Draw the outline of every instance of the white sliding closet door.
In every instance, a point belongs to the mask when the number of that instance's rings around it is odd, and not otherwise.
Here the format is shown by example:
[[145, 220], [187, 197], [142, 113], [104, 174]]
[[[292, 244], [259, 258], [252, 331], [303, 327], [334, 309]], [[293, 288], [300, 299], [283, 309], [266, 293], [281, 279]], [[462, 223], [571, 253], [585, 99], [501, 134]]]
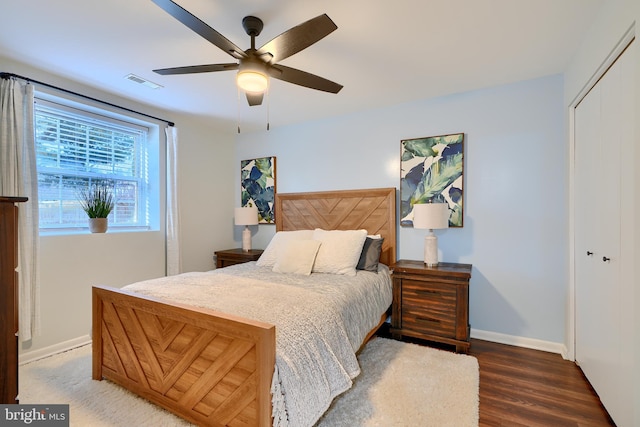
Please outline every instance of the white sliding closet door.
[[575, 108], [575, 200], [576, 360], [618, 426], [633, 426], [633, 366], [629, 366], [633, 353], [632, 325], [633, 313], [633, 276], [625, 273], [632, 262], [630, 254], [625, 254], [623, 219], [630, 213], [624, 211], [624, 197], [634, 198], [624, 190], [635, 188], [626, 180], [629, 175], [624, 170], [634, 167], [629, 151], [633, 150], [634, 68], [632, 49], [628, 48]]

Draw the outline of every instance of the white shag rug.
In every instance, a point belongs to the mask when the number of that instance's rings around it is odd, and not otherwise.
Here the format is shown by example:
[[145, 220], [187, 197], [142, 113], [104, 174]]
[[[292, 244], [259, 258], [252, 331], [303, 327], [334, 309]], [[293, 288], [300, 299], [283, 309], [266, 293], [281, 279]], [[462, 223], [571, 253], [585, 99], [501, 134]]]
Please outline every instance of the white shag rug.
[[[355, 379], [353, 387], [335, 400], [316, 427], [352, 426], [392, 426], [405, 427], [419, 426], [456, 427], [477, 426], [479, 413], [479, 371], [477, 358], [382, 338], [375, 338], [367, 344], [359, 357], [362, 373]], [[70, 425], [79, 427], [150, 426], [156, 427], [187, 426], [191, 424], [108, 381], [92, 381], [91, 376], [91, 346], [88, 345], [21, 366], [19, 370], [19, 403], [44, 404], [70, 404]]]

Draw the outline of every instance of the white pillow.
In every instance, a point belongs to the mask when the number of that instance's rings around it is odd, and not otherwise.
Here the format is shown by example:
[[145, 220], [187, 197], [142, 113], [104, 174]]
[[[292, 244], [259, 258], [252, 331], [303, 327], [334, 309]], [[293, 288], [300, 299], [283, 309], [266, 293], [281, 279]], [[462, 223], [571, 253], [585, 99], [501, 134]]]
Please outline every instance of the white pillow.
[[292, 240], [286, 242], [279, 248], [276, 262], [272, 270], [279, 273], [290, 273], [304, 275], [310, 275], [318, 250], [322, 243], [316, 240]]
[[315, 229], [313, 233], [313, 239], [322, 243], [319, 249], [313, 268], [312, 272], [339, 274], [354, 276], [356, 275], [356, 269], [367, 235], [367, 230], [329, 230]]
[[277, 255], [280, 247], [286, 242], [292, 240], [312, 240], [314, 231], [312, 230], [298, 230], [294, 231], [280, 231], [276, 233], [256, 263], [259, 266], [273, 267], [277, 259]]

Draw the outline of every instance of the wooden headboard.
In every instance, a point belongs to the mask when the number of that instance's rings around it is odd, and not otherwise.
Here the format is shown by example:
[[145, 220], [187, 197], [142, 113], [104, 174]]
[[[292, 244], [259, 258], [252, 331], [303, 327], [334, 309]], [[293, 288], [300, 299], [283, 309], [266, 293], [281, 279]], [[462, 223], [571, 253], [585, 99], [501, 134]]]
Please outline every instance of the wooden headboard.
[[396, 261], [396, 188], [379, 188], [372, 189], [276, 194], [275, 205], [276, 231], [288, 231], [321, 228], [327, 230], [345, 230], [366, 229], [369, 234], [380, 234], [384, 239], [380, 261], [388, 266]]

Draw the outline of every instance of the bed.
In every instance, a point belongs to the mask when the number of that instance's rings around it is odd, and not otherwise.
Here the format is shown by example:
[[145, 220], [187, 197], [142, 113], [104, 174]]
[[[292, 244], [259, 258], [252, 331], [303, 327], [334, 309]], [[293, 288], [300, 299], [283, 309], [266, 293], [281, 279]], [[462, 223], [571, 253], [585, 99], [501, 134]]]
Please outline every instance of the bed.
[[[278, 425], [281, 420], [271, 419], [283, 402], [271, 393], [279, 387], [278, 372], [281, 342], [276, 343], [276, 322], [257, 321], [237, 313], [229, 314], [220, 308], [212, 309], [176, 301], [171, 297], [144, 295], [134, 284], [124, 289], [93, 286], [93, 378], [99, 380], [106, 378], [198, 425], [261, 426]], [[368, 234], [382, 237], [380, 263], [389, 265], [396, 260], [396, 190], [391, 188], [324, 192], [277, 194], [275, 202], [277, 232], [294, 232], [298, 230], [366, 230]], [[251, 283], [261, 271], [253, 270], [252, 264], [228, 267], [212, 273], [192, 274], [190, 281], [209, 280], [209, 276], [218, 275], [217, 280], [231, 273], [248, 276], [241, 280]], [[373, 327], [364, 333], [348, 333], [358, 344], [350, 343], [355, 350], [369, 339], [387, 315], [383, 312], [373, 323]], [[300, 318], [300, 323], [324, 324], [313, 319]], [[170, 282], [173, 278], [157, 279]]]

